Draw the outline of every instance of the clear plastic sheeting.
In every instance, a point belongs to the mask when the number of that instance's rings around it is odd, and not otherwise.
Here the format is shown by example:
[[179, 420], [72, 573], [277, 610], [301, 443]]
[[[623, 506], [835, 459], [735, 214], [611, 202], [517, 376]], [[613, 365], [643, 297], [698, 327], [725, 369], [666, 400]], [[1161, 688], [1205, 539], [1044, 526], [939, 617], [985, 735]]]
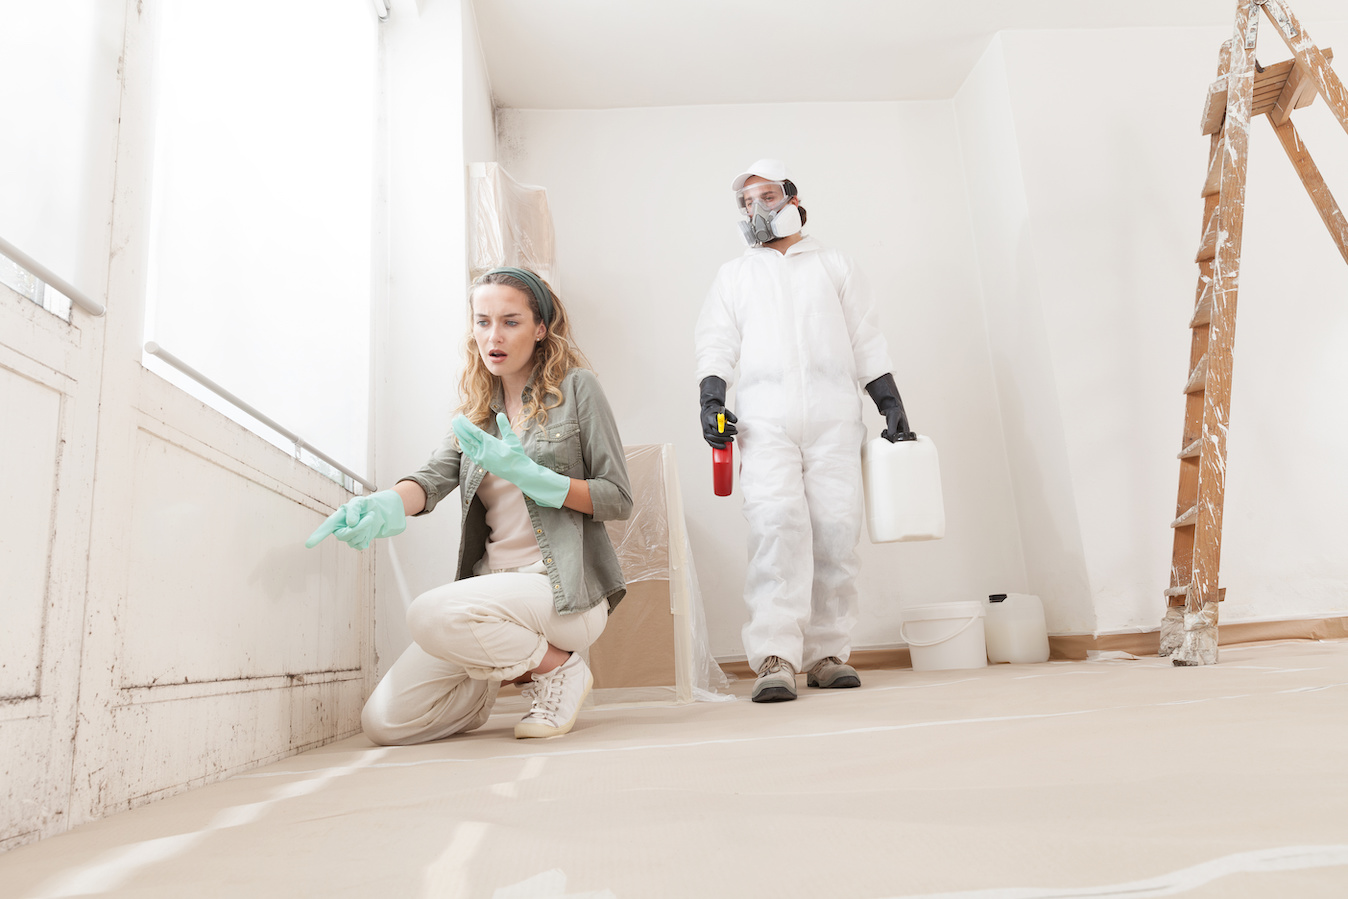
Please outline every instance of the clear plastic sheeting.
[[545, 188], [517, 183], [497, 162], [469, 164], [469, 190], [470, 212], [469, 231], [470, 277], [474, 279], [490, 269], [501, 266], [513, 266], [532, 270], [557, 288], [554, 232]]
[[646, 687], [664, 681], [658, 671], [661, 656], [671, 656], [677, 697], [680, 701], [731, 699], [722, 693], [729, 681], [711, 655], [703, 604], [691, 557], [691, 549], [684, 519], [672, 444], [626, 446], [626, 458], [633, 499], [633, 512], [627, 520], [606, 522], [628, 585], [628, 593], [613, 614], [610, 625], [591, 652], [597, 679], [616, 686]]
[[663, 468], [666, 445], [651, 444], [624, 447], [633, 498], [633, 511], [627, 520], [607, 522], [609, 534], [619, 558], [625, 578], [629, 585], [645, 581], [670, 579], [670, 522]]

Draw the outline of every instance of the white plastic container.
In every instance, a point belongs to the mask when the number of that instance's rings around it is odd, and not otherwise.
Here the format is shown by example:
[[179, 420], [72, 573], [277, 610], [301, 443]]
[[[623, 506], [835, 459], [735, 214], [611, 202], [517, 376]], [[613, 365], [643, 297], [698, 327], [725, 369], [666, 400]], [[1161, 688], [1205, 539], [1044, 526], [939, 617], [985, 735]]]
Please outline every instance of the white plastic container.
[[1030, 663], [1047, 661], [1050, 654], [1044, 611], [1040, 598], [1036, 594], [991, 594], [986, 602], [985, 636], [988, 660], [994, 663]]
[[909, 607], [902, 609], [901, 638], [908, 644], [914, 670], [940, 670], [986, 667], [987, 659], [984, 626], [985, 604], [977, 601], [961, 601]]
[[868, 532], [872, 543], [902, 542], [939, 539], [944, 536], [945, 520], [937, 451], [929, 437], [919, 436], [916, 440], [891, 443], [883, 438], [875, 438], [862, 446], [862, 470]]

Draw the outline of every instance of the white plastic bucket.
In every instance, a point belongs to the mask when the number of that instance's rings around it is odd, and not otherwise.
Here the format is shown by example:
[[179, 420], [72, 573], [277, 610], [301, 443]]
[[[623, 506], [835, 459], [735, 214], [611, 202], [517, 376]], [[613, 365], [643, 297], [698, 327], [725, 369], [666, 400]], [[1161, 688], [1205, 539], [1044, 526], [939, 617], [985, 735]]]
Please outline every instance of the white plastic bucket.
[[981, 601], [961, 601], [909, 607], [901, 610], [902, 620], [900, 635], [909, 647], [913, 670], [942, 670], [986, 667], [987, 662], [984, 623], [985, 607]]
[[862, 472], [868, 534], [872, 543], [904, 542], [939, 539], [945, 535], [945, 520], [937, 450], [929, 437], [919, 435], [916, 440], [891, 442], [877, 437], [862, 446]]
[[1041, 600], [1036, 594], [990, 594], [986, 607], [985, 636], [989, 661], [995, 663], [1034, 663], [1047, 661], [1050, 655], [1045, 616]]

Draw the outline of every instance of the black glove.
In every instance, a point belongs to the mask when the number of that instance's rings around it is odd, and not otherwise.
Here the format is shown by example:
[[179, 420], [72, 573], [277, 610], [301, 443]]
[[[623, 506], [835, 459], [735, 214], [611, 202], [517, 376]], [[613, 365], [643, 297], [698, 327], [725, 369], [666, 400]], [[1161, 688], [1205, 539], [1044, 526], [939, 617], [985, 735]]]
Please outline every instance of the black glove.
[[918, 437], [910, 428], [905, 411], [892, 374], [887, 373], [867, 384], [865, 389], [876, 404], [877, 408], [886, 420], [887, 427], [880, 436], [891, 442], [914, 440]]
[[[738, 432], [734, 424], [737, 420], [736, 416], [725, 407], [726, 383], [721, 377], [709, 376], [702, 380], [700, 400], [701, 408], [701, 419], [704, 438], [710, 446], [720, 449], [733, 442], [733, 435]], [[718, 430], [718, 417], [721, 413], [725, 416], [724, 432]]]

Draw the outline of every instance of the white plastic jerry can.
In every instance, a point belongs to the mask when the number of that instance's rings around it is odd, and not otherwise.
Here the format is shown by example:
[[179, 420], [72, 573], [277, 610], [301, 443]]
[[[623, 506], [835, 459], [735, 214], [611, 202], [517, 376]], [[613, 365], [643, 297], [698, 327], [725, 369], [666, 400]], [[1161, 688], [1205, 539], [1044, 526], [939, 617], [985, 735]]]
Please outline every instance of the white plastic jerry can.
[[892, 442], [877, 437], [862, 446], [862, 470], [868, 532], [872, 543], [902, 542], [938, 539], [944, 537], [945, 519], [937, 451], [930, 437], [918, 436], [915, 440]]
[[1047, 661], [1050, 655], [1045, 616], [1041, 600], [1036, 594], [990, 594], [986, 603], [985, 636], [989, 662], [1028, 663]]

